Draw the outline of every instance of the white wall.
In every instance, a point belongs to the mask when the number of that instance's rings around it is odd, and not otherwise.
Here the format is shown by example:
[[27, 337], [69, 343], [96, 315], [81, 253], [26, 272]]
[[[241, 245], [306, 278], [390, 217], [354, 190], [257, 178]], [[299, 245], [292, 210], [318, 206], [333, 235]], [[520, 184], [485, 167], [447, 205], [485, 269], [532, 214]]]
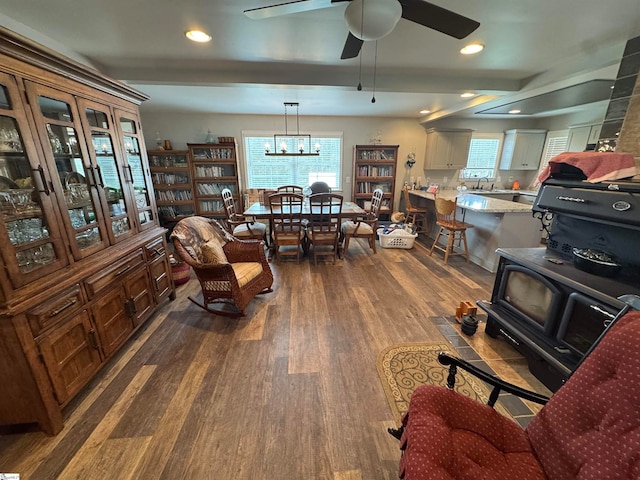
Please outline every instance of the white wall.
[[[397, 210], [402, 185], [411, 175], [405, 164], [407, 156], [411, 151], [415, 151], [417, 161], [422, 161], [424, 156], [426, 137], [425, 129], [414, 119], [347, 117], [300, 116], [300, 129], [301, 133], [312, 132], [343, 132], [342, 184], [345, 198], [350, 200], [352, 195], [353, 157], [353, 147], [357, 144], [370, 144], [372, 139], [380, 133], [382, 144], [399, 145], [398, 171], [396, 180], [395, 205]], [[244, 166], [244, 154], [241, 142], [243, 130], [260, 130], [272, 133], [285, 133], [284, 115], [276, 116], [244, 115], [196, 114], [165, 111], [145, 111], [143, 103], [141, 107], [141, 118], [147, 150], [156, 147], [156, 132], [160, 134], [161, 138], [170, 140], [174, 149], [186, 149], [187, 143], [203, 143], [209, 129], [216, 137], [223, 136], [235, 137], [239, 144], [241, 162]], [[291, 118], [289, 118], [289, 132], [291, 132]], [[246, 173], [242, 169], [241, 176]]]
[[[300, 116], [300, 132], [343, 132], [342, 184], [344, 197], [351, 200], [353, 168], [353, 147], [357, 144], [370, 144], [379, 133], [383, 144], [399, 145], [398, 173], [396, 179], [395, 208], [399, 210], [402, 185], [412, 177], [422, 176], [423, 184], [428, 176], [434, 182], [442, 183], [446, 175], [450, 186], [456, 185], [455, 171], [418, 171], [415, 167], [411, 170], [405, 166], [407, 156], [411, 151], [415, 152], [417, 163], [423, 164], [426, 142], [425, 128], [434, 126], [462, 128], [469, 128], [482, 133], [497, 133], [516, 128], [541, 128], [549, 130], [557, 130], [580, 124], [599, 123], [595, 118], [603, 118], [605, 112], [595, 111], [568, 116], [533, 119], [496, 119], [450, 118], [422, 125], [417, 119], [349, 117]], [[197, 114], [182, 112], [146, 109], [143, 102], [140, 110], [144, 136], [147, 148], [152, 150], [156, 145], [156, 134], [171, 141], [174, 149], [186, 149], [187, 143], [203, 143], [210, 129], [215, 136], [233, 136], [239, 143], [241, 166], [241, 176], [244, 177], [244, 154], [241, 142], [242, 130], [265, 131], [272, 133], [284, 133], [284, 115], [267, 116], [260, 115]], [[504, 183], [510, 175], [518, 179], [521, 185], [529, 185], [537, 172], [500, 171]], [[241, 188], [246, 188], [243, 182]]]

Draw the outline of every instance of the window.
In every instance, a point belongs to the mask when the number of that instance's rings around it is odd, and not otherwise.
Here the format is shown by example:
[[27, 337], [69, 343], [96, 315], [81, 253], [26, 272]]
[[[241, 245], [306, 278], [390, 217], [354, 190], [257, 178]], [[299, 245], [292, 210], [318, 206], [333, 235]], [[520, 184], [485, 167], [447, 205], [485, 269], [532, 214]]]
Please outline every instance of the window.
[[247, 173], [247, 188], [257, 188], [274, 189], [282, 185], [292, 185], [307, 186], [316, 181], [325, 181], [332, 189], [341, 190], [342, 133], [329, 134], [312, 134], [311, 145], [320, 144], [320, 156], [290, 156], [277, 157], [265, 155], [265, 143], [274, 144], [273, 134], [259, 132], [243, 133]]
[[545, 145], [539, 169], [536, 176], [533, 186], [535, 187], [539, 186], [537, 178], [548, 164], [550, 159], [557, 155], [566, 151], [568, 140], [568, 130], [562, 130], [558, 131], [551, 131], [547, 133]]
[[471, 141], [469, 151], [466, 168], [461, 171], [461, 178], [494, 178], [498, 156], [503, 138], [503, 134], [474, 134]]

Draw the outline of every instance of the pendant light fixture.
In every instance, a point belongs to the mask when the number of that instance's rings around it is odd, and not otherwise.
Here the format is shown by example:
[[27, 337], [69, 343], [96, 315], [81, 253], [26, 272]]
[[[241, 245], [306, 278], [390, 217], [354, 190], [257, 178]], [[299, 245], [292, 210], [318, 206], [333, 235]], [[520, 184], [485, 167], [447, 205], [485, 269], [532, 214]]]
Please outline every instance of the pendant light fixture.
[[[317, 142], [312, 150], [311, 138], [311, 134], [301, 134], [299, 126], [299, 102], [285, 102], [285, 134], [274, 134], [273, 152], [269, 141], [265, 145], [265, 156], [319, 156], [320, 152], [320, 144]], [[288, 108], [295, 107], [296, 111], [296, 122], [297, 128], [296, 133], [289, 133], [288, 126]]]

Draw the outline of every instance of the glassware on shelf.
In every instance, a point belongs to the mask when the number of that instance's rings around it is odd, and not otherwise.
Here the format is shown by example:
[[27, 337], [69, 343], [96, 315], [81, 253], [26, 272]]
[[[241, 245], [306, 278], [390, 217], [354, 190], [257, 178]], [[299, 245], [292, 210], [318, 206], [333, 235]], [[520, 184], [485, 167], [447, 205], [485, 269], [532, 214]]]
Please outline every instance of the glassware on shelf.
[[205, 143], [212, 144], [216, 143], [216, 139], [210, 129], [208, 131], [207, 135], [205, 139]]
[[19, 134], [16, 128], [0, 128], [0, 151], [11, 152], [22, 152], [23, 149]]
[[52, 149], [54, 153], [64, 153], [64, 147], [63, 149], [62, 143], [58, 137], [52, 130], [50, 124], [47, 124], [47, 132]]

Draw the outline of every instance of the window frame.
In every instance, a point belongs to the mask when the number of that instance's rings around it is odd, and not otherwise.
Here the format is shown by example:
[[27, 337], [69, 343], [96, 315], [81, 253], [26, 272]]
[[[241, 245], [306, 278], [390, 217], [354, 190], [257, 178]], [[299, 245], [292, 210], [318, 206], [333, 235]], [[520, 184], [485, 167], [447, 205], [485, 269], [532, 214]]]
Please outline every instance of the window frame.
[[[331, 189], [337, 192], [344, 191], [345, 186], [342, 174], [344, 159], [344, 133], [341, 131], [311, 131], [304, 134], [311, 134], [311, 144], [314, 145], [318, 139], [329, 138], [338, 140], [339, 146], [339, 150], [336, 154], [336, 181], [337, 187]], [[261, 130], [243, 130], [241, 133], [241, 147], [243, 154], [243, 159], [241, 163], [241, 167], [244, 179], [243, 184], [246, 189], [253, 188], [267, 188], [265, 187], [252, 187], [249, 172], [249, 164], [250, 160], [247, 148], [247, 138], [257, 137], [269, 139], [271, 144], [273, 144], [274, 131]], [[322, 154], [323, 150], [321, 148], [320, 157], [308, 157], [310, 156], [300, 157], [293, 155], [287, 157], [294, 160], [301, 157], [307, 161], [311, 158], [315, 158], [322, 159]], [[267, 160], [274, 158], [288, 158], [286, 157], [263, 157]], [[280, 186], [276, 184], [273, 188]], [[307, 186], [306, 184], [301, 186]]]
[[504, 133], [490, 133], [492, 132], [477, 133], [473, 132], [472, 134], [471, 143], [474, 140], [498, 140], [498, 145], [496, 151], [496, 155], [495, 162], [492, 169], [492, 175], [488, 177], [468, 176], [466, 174], [471, 167], [468, 167], [469, 161], [469, 156], [471, 153], [471, 144], [470, 142], [469, 151], [465, 167], [460, 170], [459, 176], [459, 180], [463, 181], [472, 180], [476, 180], [479, 178], [486, 178], [490, 181], [494, 181], [497, 179], [500, 159], [504, 143]]

